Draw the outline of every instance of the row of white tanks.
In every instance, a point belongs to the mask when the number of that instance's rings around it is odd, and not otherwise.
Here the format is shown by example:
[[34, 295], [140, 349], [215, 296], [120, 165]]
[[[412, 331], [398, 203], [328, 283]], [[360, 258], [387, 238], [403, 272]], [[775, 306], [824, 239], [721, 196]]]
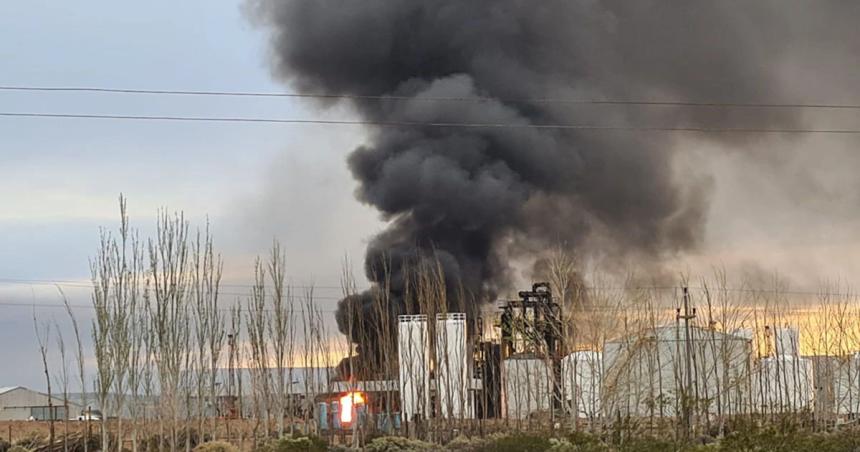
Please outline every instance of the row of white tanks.
[[[408, 422], [428, 417], [433, 410], [431, 406], [431, 392], [436, 394], [439, 402], [439, 415], [444, 418], [469, 419], [474, 417], [473, 399], [470, 393], [469, 355], [467, 344], [466, 317], [463, 313], [436, 314], [435, 321], [435, 337], [430, 337], [427, 315], [403, 315], [398, 317], [398, 336], [399, 390], [402, 416]], [[431, 364], [430, 347], [431, 340], [434, 343], [437, 355]], [[431, 378], [430, 368], [435, 368], [435, 378]]]
[[[606, 415], [674, 416], [684, 392], [708, 403], [708, 409], [716, 413], [782, 412], [817, 409], [838, 414], [860, 413], [860, 354], [846, 360], [832, 357], [816, 361], [800, 356], [798, 331], [792, 328], [776, 328], [766, 350], [768, 356], [757, 360], [760, 350], [751, 331], [736, 331], [731, 334], [695, 327], [668, 326], [652, 329], [646, 333], [607, 342], [602, 351], [577, 351], [563, 358], [561, 364], [560, 395], [553, 394], [552, 363], [536, 355], [522, 354], [505, 359], [502, 365], [504, 416], [515, 419], [550, 410], [554, 397], [559, 397], [566, 410], [582, 418], [593, 418]], [[426, 315], [402, 316], [399, 324], [400, 397], [405, 420], [425, 416], [429, 412], [431, 388], [438, 393], [443, 417], [470, 418], [475, 414], [470, 390], [469, 355], [466, 342], [466, 323], [464, 314], [446, 314], [435, 317], [437, 337], [429, 338]], [[436, 378], [431, 381], [428, 348], [432, 340], [438, 349]]]
[[[603, 415], [674, 416], [685, 393], [708, 405], [710, 412], [726, 414], [761, 412], [765, 413], [812, 410], [815, 397], [813, 360], [799, 356], [798, 330], [790, 328], [776, 328], [770, 356], [758, 360], [752, 333], [741, 331], [730, 334], [694, 327], [667, 326], [655, 328], [644, 335], [607, 342], [603, 351], [577, 351], [563, 358], [561, 364], [560, 397], [568, 411], [582, 418], [595, 418]], [[551, 364], [548, 360], [532, 355], [520, 355], [505, 359], [503, 369], [505, 416], [519, 420], [534, 413], [549, 410], [554, 397]], [[837, 382], [834, 390], [860, 395], [860, 358], [856, 358], [856, 384]], [[854, 402], [860, 412], [860, 397], [853, 397]]]

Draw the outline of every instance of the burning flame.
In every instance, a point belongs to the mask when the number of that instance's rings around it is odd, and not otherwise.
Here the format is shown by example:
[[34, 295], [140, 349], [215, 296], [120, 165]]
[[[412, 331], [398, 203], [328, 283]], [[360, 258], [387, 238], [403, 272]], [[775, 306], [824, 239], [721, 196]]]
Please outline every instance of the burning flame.
[[353, 418], [353, 411], [355, 406], [362, 405], [366, 403], [363, 393], [356, 391], [348, 393], [340, 398], [340, 419], [342, 424], [348, 424], [352, 422]]

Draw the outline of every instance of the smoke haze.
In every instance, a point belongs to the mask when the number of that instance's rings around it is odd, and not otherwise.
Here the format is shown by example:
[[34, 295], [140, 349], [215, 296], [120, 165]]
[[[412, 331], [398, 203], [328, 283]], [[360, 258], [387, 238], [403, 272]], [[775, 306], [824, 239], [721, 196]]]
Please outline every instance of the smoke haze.
[[[610, 125], [614, 126], [792, 128], [833, 117], [808, 118], [797, 109], [587, 105], [543, 101], [547, 99], [647, 99], [713, 102], [767, 103], [841, 99], [857, 90], [847, 73], [857, 66], [859, 39], [856, 23], [860, 5], [846, 2], [743, 1], [528, 1], [508, 0], [424, 1], [260, 0], [247, 3], [252, 16], [270, 32], [274, 76], [304, 93], [351, 96], [389, 96], [385, 100], [353, 98], [347, 101], [363, 119], [376, 122], [411, 122]], [[467, 310], [507, 289], [513, 273], [509, 262], [559, 244], [580, 255], [633, 260], [658, 272], [666, 258], [703, 252], [708, 234], [720, 237], [721, 226], [709, 231], [712, 198], [724, 176], [718, 168], [764, 168], [781, 185], [794, 172], [800, 149], [793, 137], [734, 134], [685, 135], [661, 132], [599, 131], [511, 128], [370, 127], [368, 142], [349, 153], [348, 166], [358, 185], [356, 198], [380, 211], [389, 226], [369, 242], [365, 262], [367, 277], [379, 283], [384, 266], [391, 269], [395, 313], [405, 311], [403, 266], [434, 256], [442, 264], [449, 287], [462, 286], [467, 294]], [[338, 323], [344, 332], [347, 314], [372, 315], [370, 292], [341, 301]], [[818, 181], [811, 177], [795, 177], [809, 197], [817, 198]], [[810, 86], [820, 68], [834, 79], [826, 86]], [[817, 52], [836, 39], [850, 42], [839, 51]], [[484, 98], [481, 102], [432, 100], [439, 98]], [[776, 146], [785, 152], [756, 152]], [[715, 158], [723, 164], [708, 170]]]

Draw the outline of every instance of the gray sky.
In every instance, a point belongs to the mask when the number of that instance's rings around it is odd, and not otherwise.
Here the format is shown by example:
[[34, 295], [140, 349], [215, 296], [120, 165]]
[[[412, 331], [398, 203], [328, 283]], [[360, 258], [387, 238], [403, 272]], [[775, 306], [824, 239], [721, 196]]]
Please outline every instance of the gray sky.
[[[87, 280], [89, 256], [94, 255], [99, 226], [116, 227], [119, 192], [128, 196], [131, 221], [145, 233], [152, 228], [158, 207], [185, 210], [197, 223], [208, 213], [226, 261], [226, 276], [232, 283], [246, 283], [254, 256], [265, 251], [275, 236], [284, 243], [291, 280], [298, 285], [314, 282], [325, 309], [333, 309], [340, 275], [340, 263], [346, 254], [360, 264], [366, 238], [380, 227], [374, 213], [353, 200], [354, 185], [343, 162], [344, 156], [361, 138], [361, 129], [302, 126], [160, 123], [2, 118], [0, 128], [0, 281], [0, 316], [0, 386], [20, 384], [43, 388], [32, 324], [32, 304], [60, 304], [52, 285], [13, 283], [7, 280]], [[238, 1], [153, 1], [125, 4], [103, 0], [78, 3], [12, 0], [0, 4], [0, 85], [136, 87], [163, 89], [277, 91], [285, 89], [271, 81], [266, 61], [266, 39], [244, 18]], [[315, 116], [348, 117], [348, 111], [319, 112], [288, 99], [191, 98], [187, 97], [0, 92], [0, 109], [6, 111], [300, 117]], [[69, 285], [64, 287], [73, 304], [89, 304], [89, 290]], [[38, 308], [39, 318], [67, 323], [62, 309]], [[89, 309], [78, 309], [82, 322], [89, 318]], [[229, 292], [245, 292], [243, 288], [230, 287]], [[26, 306], [5, 306], [1, 303], [18, 303]]]
[[[118, 193], [127, 195], [133, 224], [150, 232], [159, 206], [185, 210], [196, 223], [209, 215], [226, 262], [228, 283], [246, 284], [256, 255], [265, 252], [274, 236], [283, 241], [293, 284], [315, 283], [324, 309], [334, 310], [342, 258], [350, 256], [359, 275], [366, 240], [383, 226], [375, 213], [353, 199], [354, 183], [344, 163], [345, 155], [364, 139], [357, 127], [102, 121], [62, 119], [0, 118], [0, 386], [21, 384], [43, 389], [33, 330], [31, 305], [60, 304], [54, 288], [39, 281], [85, 281], [88, 277], [88, 259], [95, 251], [99, 226], [116, 226]], [[129, 3], [111, 1], [63, 2], [43, 0], [7, 0], [0, 3], [0, 85], [79, 86], [180, 90], [280, 91], [287, 88], [272, 81], [267, 61], [267, 37], [243, 16], [239, 1], [163, 0]], [[670, 263], [671, 272], [707, 273], [717, 265], [737, 274], [746, 271], [783, 273], [796, 287], [813, 288], [824, 277], [856, 284], [860, 270], [860, 253], [856, 137], [809, 136], [799, 140], [762, 139], [753, 150], [762, 157], [754, 160], [695, 138], [679, 137], [676, 145], [690, 150], [676, 165], [679, 174], [713, 185], [703, 248]], [[0, 110], [17, 112], [350, 118], [352, 113], [339, 109], [322, 111], [295, 100], [56, 93], [0, 92]], [[797, 101], [860, 103], [856, 82], [857, 61], [822, 52], [817, 48], [801, 48], [785, 64], [786, 83], [796, 87]], [[859, 128], [856, 113], [811, 113], [809, 126]], [[64, 286], [73, 304], [89, 304], [89, 291], [78, 282]], [[62, 309], [37, 308], [40, 319], [67, 323]], [[89, 309], [78, 309], [82, 322], [88, 322]], [[244, 288], [230, 287], [230, 294], [244, 292]]]

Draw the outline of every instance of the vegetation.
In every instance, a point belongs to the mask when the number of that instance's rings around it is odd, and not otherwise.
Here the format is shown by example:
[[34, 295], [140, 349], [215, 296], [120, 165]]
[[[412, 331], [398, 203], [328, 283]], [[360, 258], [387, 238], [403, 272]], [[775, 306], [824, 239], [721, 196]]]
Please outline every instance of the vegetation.
[[438, 450], [438, 446], [434, 444], [414, 439], [392, 436], [386, 436], [373, 439], [370, 443], [365, 446], [363, 450], [370, 452], [390, 452], [425, 451]]
[[13, 446], [19, 447], [25, 450], [37, 448], [46, 444], [48, 440], [45, 435], [39, 432], [33, 431], [28, 433], [24, 436], [16, 441]]
[[329, 449], [326, 442], [320, 438], [313, 436], [290, 436], [288, 435], [276, 440], [270, 440], [255, 450], [255, 452], [325, 452]]
[[[374, 428], [379, 424], [371, 412], [366, 426], [342, 433], [318, 429], [317, 394], [335, 392], [331, 373], [341, 357], [347, 356], [341, 368], [358, 381], [391, 378], [398, 370], [396, 315], [404, 313], [392, 305], [384, 276], [380, 290], [372, 292], [372, 316], [357, 312], [340, 320], [347, 335], [333, 334], [330, 316], [323, 314], [312, 285], [291, 285], [286, 257], [278, 241], [247, 270], [254, 279], [246, 294], [222, 291], [223, 262], [208, 223], [196, 230], [182, 213], [160, 212], [153, 237], [142, 237], [133, 229], [121, 197], [119, 229], [103, 232], [91, 266], [95, 317], [88, 331], [78, 323], [67, 299], [63, 298], [75, 337], [67, 349], [59, 325], [33, 320], [49, 389], [55, 389], [67, 407], [70, 388], [76, 378], [85, 399], [90, 395], [106, 415], [130, 414], [76, 431], [93, 431], [100, 447], [83, 440], [84, 450], [118, 450], [119, 439], [132, 451], [189, 451], [203, 440], [213, 440], [197, 450], [214, 450], [229, 443], [256, 452], [322, 451], [339, 442], [370, 451], [445, 449], [463, 452], [535, 450], [588, 452], [670, 450], [849, 450], [860, 447], [856, 433], [835, 428], [860, 409], [860, 326], [860, 299], [844, 288], [825, 285], [818, 294], [794, 293], [781, 279], [732, 282], [721, 271], [696, 283], [682, 277], [678, 289], [650, 284], [633, 276], [618, 280], [597, 272], [581, 273], [579, 262], [560, 248], [552, 251], [535, 271], [535, 278], [548, 281], [562, 308], [562, 350], [601, 352], [612, 346], [619, 350], [612, 368], [604, 368], [603, 361], [575, 361], [559, 375], [526, 375], [524, 383], [505, 395], [508, 401], [542, 398], [548, 403], [524, 415], [486, 422], [457, 419], [453, 414], [405, 421], [399, 430]], [[438, 260], [431, 255], [403, 268], [375, 268], [371, 271], [407, 273], [408, 313], [443, 314], [462, 311]], [[831, 357], [827, 370], [845, 376], [830, 392], [829, 408], [822, 403], [811, 404], [811, 388], [802, 386], [809, 372], [789, 359], [770, 369], [765, 359], [801, 345], [776, 342], [776, 327], [794, 326], [805, 354]], [[86, 375], [81, 334], [92, 336], [95, 375]], [[668, 326], [680, 348], [661, 354], [657, 331]], [[350, 265], [345, 262], [341, 284], [344, 297], [359, 294]], [[588, 382], [579, 372], [587, 368], [601, 375], [590, 400]], [[389, 394], [373, 411], [398, 411], [396, 394]], [[52, 428], [49, 437], [17, 444], [31, 449], [57, 442]], [[356, 365], [356, 351], [374, 356], [372, 365]], [[61, 444], [70, 451], [68, 421], [62, 424]], [[50, 346], [56, 347], [60, 365], [49, 370]], [[775, 381], [784, 382], [778, 392], [761, 389]], [[316, 368], [320, 373], [294, 374], [296, 368]], [[444, 356], [434, 356], [436, 369], [444, 368]], [[421, 407], [440, 413], [439, 405]], [[561, 394], [546, 390], [558, 384]], [[429, 337], [440, 337], [430, 326]]]
[[229, 443], [220, 441], [214, 441], [210, 442], [207, 442], [199, 445], [192, 450], [195, 452], [239, 452], [239, 449], [235, 446]]

